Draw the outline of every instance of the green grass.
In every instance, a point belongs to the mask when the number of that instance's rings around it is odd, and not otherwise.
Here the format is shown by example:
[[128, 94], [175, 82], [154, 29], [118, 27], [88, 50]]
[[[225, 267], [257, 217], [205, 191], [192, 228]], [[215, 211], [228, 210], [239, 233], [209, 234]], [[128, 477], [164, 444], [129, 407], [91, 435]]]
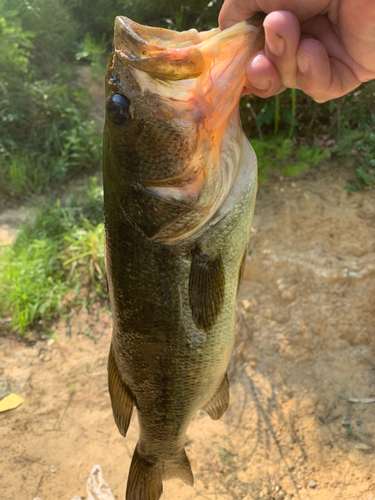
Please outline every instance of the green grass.
[[267, 171], [271, 169], [278, 169], [281, 175], [288, 177], [295, 176], [310, 167], [319, 167], [322, 163], [330, 158], [331, 154], [330, 150], [315, 146], [303, 145], [298, 147], [293, 139], [287, 138], [271, 136], [266, 137], [262, 140], [256, 139], [251, 139], [251, 143], [258, 157], [259, 177], [260, 181], [267, 181]]
[[351, 168], [354, 168], [355, 178], [352, 182], [345, 187], [350, 192], [355, 192], [365, 188], [375, 187], [375, 133], [373, 132], [375, 124], [375, 117], [372, 126], [363, 131], [359, 130], [347, 131], [339, 140], [334, 148], [334, 151], [338, 158], [343, 160], [349, 164]]
[[2, 312], [6, 315], [10, 314], [12, 318], [11, 325], [12, 329], [23, 334], [29, 325], [38, 320], [47, 321], [55, 312], [60, 310], [63, 298], [67, 291], [67, 284], [64, 280], [64, 275], [59, 257], [58, 243], [52, 239], [30, 241], [28, 245], [22, 248], [13, 247], [2, 252], [2, 262], [0, 270], [0, 277], [2, 284], [0, 295]]
[[0, 248], [0, 312], [3, 317], [11, 317], [10, 325], [13, 331], [25, 336], [29, 327], [39, 322], [44, 327], [58, 314], [64, 312], [69, 305], [66, 299], [68, 291], [73, 299], [78, 297], [81, 287], [93, 287], [99, 295], [104, 295], [104, 227], [102, 219], [102, 190], [96, 178], [90, 178], [84, 187], [67, 196], [64, 202], [57, 201], [55, 205], [41, 207], [35, 221], [24, 226], [20, 232], [14, 245]]

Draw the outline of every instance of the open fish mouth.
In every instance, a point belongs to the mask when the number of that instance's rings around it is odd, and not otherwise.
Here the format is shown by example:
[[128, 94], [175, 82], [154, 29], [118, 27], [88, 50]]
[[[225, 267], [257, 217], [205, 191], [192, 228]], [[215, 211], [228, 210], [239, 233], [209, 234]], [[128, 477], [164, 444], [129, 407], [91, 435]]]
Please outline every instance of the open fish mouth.
[[[121, 73], [121, 92], [131, 101], [130, 114], [134, 120], [141, 116], [143, 137], [153, 137], [169, 124], [181, 138], [181, 142], [192, 145], [191, 150], [181, 151], [173, 168], [168, 159], [174, 155], [171, 145], [168, 151], [167, 136], [165, 146], [160, 154], [150, 150], [145, 141], [142, 147], [137, 137], [137, 152], [133, 155], [141, 159], [134, 162], [134, 170], [139, 164], [143, 170], [134, 171], [134, 179], [156, 196], [187, 205], [194, 211], [195, 222], [188, 231], [189, 235], [203, 227], [217, 212], [234, 186], [242, 163], [242, 133], [239, 126], [239, 102], [245, 82], [245, 64], [253, 55], [264, 47], [263, 13], [223, 31], [218, 28], [201, 33], [194, 29], [182, 33], [164, 29], [142, 26], [123, 16], [116, 17], [112, 62], [109, 67], [108, 82], [117, 81], [117, 77], [110, 77]], [[143, 167], [146, 146], [148, 157], [154, 157], [154, 165], [161, 165], [160, 169]], [[171, 243], [185, 237], [188, 233], [180, 232], [166, 237]], [[126, 95], [130, 88], [127, 82], [137, 82], [132, 95]], [[113, 91], [109, 82], [108, 99], [118, 91], [115, 82]], [[163, 161], [159, 157], [166, 158], [168, 165]]]
[[217, 28], [203, 33], [193, 29], [181, 33], [164, 29], [142, 26], [125, 17], [117, 16], [115, 23], [114, 52], [124, 66], [133, 69], [140, 86], [145, 90], [157, 92], [162, 96], [186, 102], [195, 102], [200, 109], [200, 115], [205, 117], [207, 128], [217, 130], [237, 104], [242, 92], [245, 81], [244, 67], [248, 59], [264, 46], [264, 32], [262, 25], [264, 14], [259, 13], [251, 18], [223, 31]]

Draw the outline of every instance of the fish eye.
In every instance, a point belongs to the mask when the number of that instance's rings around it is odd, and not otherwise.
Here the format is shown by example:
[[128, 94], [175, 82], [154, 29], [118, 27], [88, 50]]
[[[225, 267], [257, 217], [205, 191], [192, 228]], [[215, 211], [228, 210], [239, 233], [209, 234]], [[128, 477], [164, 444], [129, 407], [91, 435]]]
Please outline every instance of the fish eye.
[[123, 125], [128, 122], [131, 117], [130, 110], [129, 111], [130, 105], [130, 101], [125, 97], [119, 94], [114, 94], [109, 100], [107, 106], [107, 110], [108, 116], [111, 122], [116, 125]]

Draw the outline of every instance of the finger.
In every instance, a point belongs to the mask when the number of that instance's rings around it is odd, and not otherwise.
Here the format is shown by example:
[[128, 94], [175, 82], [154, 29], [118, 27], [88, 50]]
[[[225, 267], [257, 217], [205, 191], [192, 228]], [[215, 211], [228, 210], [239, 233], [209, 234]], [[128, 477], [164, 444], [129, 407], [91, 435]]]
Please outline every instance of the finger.
[[282, 85], [279, 75], [275, 67], [265, 54], [263, 51], [255, 55], [247, 64], [245, 69], [247, 78], [246, 85], [246, 93], [250, 93], [265, 98], [279, 93], [286, 89]]
[[333, 3], [329, 0], [242, 0], [225, 0], [219, 15], [219, 25], [221, 29], [225, 29], [237, 23], [250, 17], [258, 12], [271, 13], [269, 12], [283, 10], [293, 12], [301, 22], [318, 14], [323, 14], [328, 12], [329, 3]]
[[345, 29], [341, 22], [338, 26], [340, 37], [342, 38], [344, 46], [349, 55], [364, 68], [372, 72], [366, 79], [375, 78], [375, 4], [374, 0], [357, 0], [357, 2], [343, 2], [340, 11], [340, 15], [341, 21], [345, 19]]
[[360, 85], [360, 81], [356, 77], [352, 70], [340, 60], [329, 56], [324, 45], [320, 41], [313, 39], [303, 39], [300, 44], [297, 56], [298, 66], [298, 70], [297, 79], [299, 88], [312, 97], [315, 101], [320, 103], [340, 97], [353, 90]]
[[[301, 24], [301, 30], [308, 38], [315, 38], [321, 42], [325, 47], [329, 57], [339, 61], [353, 72], [356, 77], [362, 82], [374, 78], [375, 74], [369, 67], [363, 66], [355, 59], [350, 56], [330, 21], [326, 16], [315, 16], [315, 17]], [[361, 49], [364, 54], [374, 54], [375, 48], [375, 42], [373, 45], [369, 44]], [[344, 78], [350, 78], [350, 74], [345, 71]]]
[[296, 56], [300, 39], [300, 24], [298, 20], [292, 13], [284, 11], [271, 12], [265, 19], [264, 24], [266, 38], [265, 49], [266, 54], [278, 72], [282, 83], [286, 87], [297, 88], [297, 81], [296, 77], [297, 67], [297, 61]]
[[219, 15], [219, 26], [221, 30], [226, 29], [239, 22], [245, 20], [249, 18], [256, 13], [262, 11], [258, 6], [256, 0], [225, 0]]

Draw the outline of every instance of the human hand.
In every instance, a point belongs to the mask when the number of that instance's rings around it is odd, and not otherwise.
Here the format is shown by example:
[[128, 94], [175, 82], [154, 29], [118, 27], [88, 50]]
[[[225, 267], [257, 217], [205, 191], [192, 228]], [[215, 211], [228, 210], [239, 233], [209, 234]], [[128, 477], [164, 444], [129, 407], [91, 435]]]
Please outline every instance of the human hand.
[[238, 22], [248, 18], [260, 11], [267, 13], [264, 23], [266, 38], [265, 49], [251, 58], [246, 67], [247, 82], [245, 93], [252, 93], [261, 97], [268, 97], [280, 93], [287, 87], [300, 89], [318, 102], [322, 102], [339, 97], [348, 93], [364, 82], [375, 78], [375, 0], [225, 0], [219, 16], [219, 23], [222, 30]]

